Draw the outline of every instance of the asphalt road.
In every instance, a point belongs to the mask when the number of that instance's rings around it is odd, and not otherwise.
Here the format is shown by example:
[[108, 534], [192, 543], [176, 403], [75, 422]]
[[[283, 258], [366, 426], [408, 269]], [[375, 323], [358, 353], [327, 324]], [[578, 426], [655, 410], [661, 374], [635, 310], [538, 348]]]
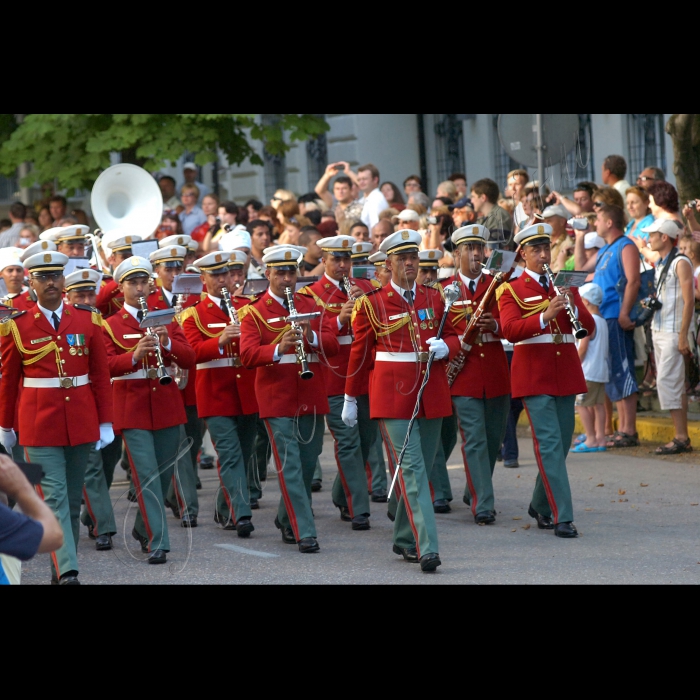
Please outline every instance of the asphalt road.
[[[550, 531], [540, 531], [526, 513], [537, 472], [531, 443], [523, 431], [520, 441], [520, 469], [506, 469], [498, 462], [494, 478], [498, 520], [491, 526], [476, 526], [466, 505], [461, 502], [465, 479], [458, 445], [448, 465], [454, 497], [451, 514], [437, 515], [442, 565], [435, 574], [423, 574], [417, 565], [407, 563], [392, 553], [392, 524], [386, 516], [386, 504], [373, 504], [372, 530], [358, 533], [340, 520], [331, 500], [331, 485], [336, 472], [330, 436], [326, 435], [322, 463], [324, 473], [323, 490], [313, 496], [321, 552], [301, 555], [295, 546], [284, 544], [273, 522], [279, 498], [278, 482], [272, 470], [266, 482], [260, 510], [254, 511], [255, 531], [249, 539], [239, 539], [235, 532], [223, 531], [212, 521], [218, 480], [215, 471], [201, 471], [199, 528], [184, 530], [168, 511], [172, 550], [165, 566], [149, 566], [130, 534], [135, 513], [126, 499], [127, 482], [114, 483], [111, 493], [120, 532], [114, 539], [114, 550], [98, 553], [83, 527], [79, 547], [80, 579], [83, 584], [628, 584], [691, 584], [700, 582], [700, 473], [695, 459], [661, 459], [649, 456], [649, 449], [611, 450], [606, 453], [570, 455], [568, 461], [579, 539], [560, 540]], [[24, 565], [22, 584], [48, 584], [50, 579], [49, 555], [40, 555]], [[119, 466], [115, 478], [125, 478]]]

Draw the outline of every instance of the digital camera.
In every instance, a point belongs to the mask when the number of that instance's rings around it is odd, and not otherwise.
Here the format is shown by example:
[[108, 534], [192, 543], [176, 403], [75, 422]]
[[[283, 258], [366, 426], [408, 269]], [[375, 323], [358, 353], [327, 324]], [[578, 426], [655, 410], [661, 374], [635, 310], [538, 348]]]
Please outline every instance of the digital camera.
[[640, 301], [642, 308], [640, 312], [637, 314], [636, 325], [640, 326], [643, 325], [652, 318], [654, 313], [662, 308], [662, 303], [654, 296], [649, 296]]

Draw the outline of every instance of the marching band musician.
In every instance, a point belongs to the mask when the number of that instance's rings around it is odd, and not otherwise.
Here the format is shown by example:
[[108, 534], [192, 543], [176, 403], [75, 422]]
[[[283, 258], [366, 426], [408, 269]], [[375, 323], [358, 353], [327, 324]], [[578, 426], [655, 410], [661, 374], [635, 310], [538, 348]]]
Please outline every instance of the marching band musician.
[[[287, 320], [292, 309], [288, 307], [287, 294], [291, 295], [293, 307], [299, 315], [318, 311], [316, 304], [309, 296], [294, 294], [302, 253], [297, 247], [281, 245], [266, 249], [262, 260], [266, 267], [265, 274], [270, 283], [268, 290], [256, 301], [241, 310], [241, 357], [245, 367], [257, 367], [255, 384], [261, 418], [265, 420], [279, 477], [281, 497], [275, 524], [281, 531], [283, 542], [291, 544], [297, 543], [300, 553], [320, 552], [311, 506], [311, 483], [318, 458], [323, 448], [323, 416], [330, 411], [317, 352], [322, 352], [327, 359], [338, 354], [337, 319], [328, 313], [294, 325]], [[313, 375], [310, 379], [302, 379], [304, 356]]]
[[456, 277], [460, 283], [461, 296], [451, 307], [447, 323], [454, 331], [447, 341], [452, 362], [457, 356], [464, 357], [464, 362], [451, 387], [452, 401], [463, 442], [462, 449], [466, 480], [464, 500], [471, 508], [475, 524], [493, 524], [496, 515], [492, 479], [496, 461], [505, 433], [510, 403], [510, 378], [507, 360], [500, 340], [498, 310], [493, 297], [493, 310], [485, 311], [477, 323], [479, 333], [473, 347], [468, 351], [462, 347], [460, 340], [473, 314], [477, 310], [493, 280], [492, 276], [483, 273], [482, 264], [486, 258], [485, 247], [490, 232], [484, 226], [472, 224], [461, 228], [452, 234], [451, 239], [459, 252], [459, 268]]
[[441, 360], [448, 356], [448, 346], [435, 336], [445, 307], [440, 290], [416, 285], [421, 234], [410, 230], [401, 230], [388, 236], [379, 248], [387, 256], [386, 265], [392, 276], [390, 284], [358, 299], [355, 305], [353, 325], [355, 336], [349, 363], [343, 419], [350, 426], [357, 421], [357, 396], [362, 390], [363, 367], [374, 363], [369, 389], [371, 417], [380, 419], [383, 433], [393, 448], [395, 463], [401, 450], [425, 372], [430, 350], [436, 358], [427, 384], [425, 398], [421, 400], [415, 425], [410, 437], [398, 478], [399, 502], [395, 519], [393, 552], [412, 562], [419, 562], [423, 571], [435, 571], [440, 564], [437, 531], [429, 484], [430, 472], [437, 447], [442, 419], [452, 413], [448, 384]]
[[34, 303], [30, 301], [27, 293], [28, 289], [24, 287], [24, 267], [21, 258], [24, 251], [22, 249], [14, 247], [5, 247], [0, 250], [0, 275], [5, 284], [7, 292], [0, 300], [0, 302], [8, 306], [22, 310], [28, 310], [30, 304]]
[[374, 265], [375, 269], [375, 279], [381, 287], [387, 286], [390, 282], [392, 277], [386, 265], [387, 255], [379, 251], [368, 257], [368, 261]]
[[89, 231], [89, 227], [85, 225], [76, 224], [74, 225], [59, 227], [55, 227], [42, 232], [39, 237], [41, 241], [52, 241], [57, 247], [57, 251], [65, 255], [70, 258], [85, 258], [85, 247], [88, 240], [87, 235]]
[[[241, 362], [239, 345], [240, 323], [232, 323], [232, 316], [249, 303], [251, 298], [231, 295], [230, 290], [245, 280], [243, 270], [247, 255], [240, 250], [229, 253], [213, 252], [195, 261], [195, 265], [199, 270], [208, 294], [202, 300], [182, 313], [182, 326], [189, 343], [195, 352], [197, 361], [196, 392], [198, 414], [205, 421], [218, 457], [219, 478], [221, 483], [214, 518], [226, 530], [236, 530], [239, 537], [248, 537], [254, 529], [251, 519], [251, 500], [247, 484], [246, 468], [252, 453], [257, 429], [258, 407], [255, 395], [255, 370], [244, 368]], [[234, 314], [224, 298], [224, 289], [228, 291]]]
[[[165, 502], [183, 527], [196, 527], [199, 509], [197, 490], [197, 455], [202, 444], [203, 432], [196, 406], [195, 371], [193, 367], [189, 372], [186, 385], [179, 393], [183, 402], [187, 419], [181, 430], [180, 443], [190, 437], [192, 441], [188, 454], [180, 463], [179, 480], [173, 480], [167, 493]], [[149, 260], [153, 266], [156, 274], [156, 286], [147, 297], [148, 307], [150, 311], [172, 308], [180, 310], [192, 306], [202, 297], [198, 294], [177, 295], [172, 291], [175, 278], [182, 273], [190, 236], [176, 235], [162, 239], [159, 243], [159, 249], [149, 254]]]
[[[365, 282], [365, 288], [369, 286], [366, 280], [351, 280], [352, 250], [355, 239], [350, 236], [336, 236], [317, 240], [317, 244], [321, 250], [325, 274], [316, 282], [301, 289], [299, 294], [311, 296], [320, 309], [334, 321], [340, 350], [331, 360], [321, 357], [329, 406], [326, 422], [335, 442], [335, 455], [338, 471], [332, 490], [333, 503], [340, 511], [341, 520], [351, 522], [352, 530], [369, 530], [370, 509], [366, 475], [360, 441], [360, 429], [356, 426], [351, 428], [344, 424], [341, 417], [343, 406], [348, 363], [353, 336], [350, 321], [354, 305], [353, 286], [359, 293], [358, 283]], [[366, 441], [369, 446], [376, 438], [376, 428]], [[346, 290], [344, 279], [351, 288]]]
[[574, 429], [574, 406], [576, 394], [586, 393], [586, 385], [576, 348], [572, 324], [566, 311], [567, 297], [581, 324], [590, 333], [596, 328], [593, 319], [582, 303], [577, 289], [573, 289], [566, 296], [557, 294], [543, 268], [551, 262], [551, 225], [537, 224], [525, 228], [514, 237], [525, 262], [525, 270], [516, 280], [502, 284], [497, 293], [503, 335], [515, 345], [512, 363], [512, 395], [522, 399], [529, 417], [539, 472], [528, 513], [537, 521], [539, 529], [553, 529], [557, 537], [574, 538], [578, 534], [573, 522], [573, 506], [566, 466], [566, 460]]
[[[116, 229], [104, 234], [101, 240], [102, 246], [110, 249], [110, 254], [105, 260], [112, 270], [122, 262], [132, 256], [132, 244], [142, 240], [141, 236], [128, 233], [122, 229]], [[122, 308], [124, 300], [119, 291], [119, 286], [113, 278], [103, 280], [101, 287], [96, 299], [95, 305], [105, 319], [117, 312]]]
[[[64, 267], [68, 260], [66, 255], [51, 250], [28, 257], [24, 263], [30, 275], [30, 285], [37, 295], [37, 304], [29, 311], [23, 311], [0, 325], [0, 346], [3, 368], [3, 390], [0, 395], [0, 426], [12, 426], [20, 383], [22, 388], [19, 406], [19, 427], [28, 461], [41, 464], [44, 474], [38, 490], [61, 524], [64, 538], [63, 546], [52, 554], [52, 582], [64, 585], [79, 585], [77, 553], [80, 523], [80, 504], [85, 472], [91, 450], [113, 441], [111, 396], [106, 352], [101, 330], [102, 320], [90, 307], [63, 303]], [[16, 439], [13, 428], [1, 427], [0, 441], [9, 453]]]
[[164, 498], [171, 481], [176, 478], [173, 468], [180, 448], [180, 427], [187, 420], [176, 383], [160, 384], [159, 358], [167, 368], [173, 360], [182, 368], [189, 369], [194, 365], [195, 355], [176, 321], [152, 329], [153, 333], [147, 333], [139, 325], [144, 316], [138, 299], [147, 296], [152, 266], [145, 258], [133, 256], [116, 267], [114, 276], [124, 297], [123, 311], [103, 321], [112, 384], [116, 430], [122, 434], [127, 450], [139, 509], [132, 535], [140, 542], [142, 551], [149, 553], [148, 564], [166, 563], [166, 554], [170, 549], [167, 522], [163, 516]]
[[[103, 451], [95, 446], [91, 451], [84, 478], [83, 497], [85, 505], [80, 518], [83, 525], [87, 526], [89, 538], [94, 540], [97, 551], [111, 550], [112, 546], [111, 536], [117, 532], [109, 490], [112, 482], [116, 462], [112, 460], [103, 460]], [[65, 297], [68, 303], [75, 305], [80, 304], [91, 307], [95, 313], [96, 291], [97, 285], [101, 280], [101, 273], [92, 269], [79, 269], [65, 276]]]
[[[40, 240], [31, 244], [21, 252], [20, 261], [26, 268], [26, 260], [31, 257], [39, 253], [46, 253], [58, 250], [56, 246], [52, 241]], [[31, 311], [36, 302], [36, 294], [31, 287], [25, 292], [20, 293], [20, 295], [14, 299], [13, 306], [22, 310], [26, 310]]]
[[419, 269], [416, 283], [430, 286], [437, 282], [440, 261], [444, 255], [443, 251], [433, 249], [419, 251]]

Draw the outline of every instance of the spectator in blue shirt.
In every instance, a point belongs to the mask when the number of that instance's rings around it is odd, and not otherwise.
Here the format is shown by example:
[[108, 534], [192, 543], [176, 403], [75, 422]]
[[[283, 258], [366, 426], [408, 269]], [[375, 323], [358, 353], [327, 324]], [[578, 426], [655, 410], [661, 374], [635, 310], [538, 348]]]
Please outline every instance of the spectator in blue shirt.
[[191, 235], [195, 228], [207, 221], [207, 217], [203, 210], [197, 204], [199, 193], [199, 188], [195, 185], [191, 185], [185, 184], [181, 190], [181, 200], [185, 209], [178, 215], [182, 225], [183, 231], [185, 235]]
[[627, 209], [630, 215], [630, 220], [626, 227], [624, 232], [636, 245], [647, 262], [656, 264], [659, 258], [657, 254], [648, 247], [648, 234], [643, 231], [653, 223], [654, 217], [649, 207], [649, 194], [639, 186], [633, 186], [626, 190], [626, 201]]

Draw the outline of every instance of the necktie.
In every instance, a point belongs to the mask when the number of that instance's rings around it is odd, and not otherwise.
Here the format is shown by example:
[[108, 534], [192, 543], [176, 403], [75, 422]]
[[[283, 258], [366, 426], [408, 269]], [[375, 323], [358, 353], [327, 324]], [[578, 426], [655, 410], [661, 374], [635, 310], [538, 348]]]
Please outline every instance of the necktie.
[[52, 322], [56, 331], [58, 331], [60, 320], [56, 313], [52, 311]]
[[548, 282], [547, 278], [544, 274], [539, 277], [539, 282], [542, 287], [547, 291], [549, 291]]
[[221, 305], [220, 307], [222, 312], [228, 316], [229, 314], [229, 309], [228, 305], [224, 299], [222, 297], [221, 301]]
[[140, 324], [143, 320], [143, 316], [144, 317], [143, 311], [139, 309], [137, 312], [137, 318]]
[[469, 287], [470, 293], [473, 295], [475, 292], [476, 287], [476, 283], [473, 279], [471, 282], [470, 280]]
[[404, 292], [404, 296], [406, 300], [409, 305], [412, 305], [413, 299], [413, 293], [411, 290], [407, 290]]

